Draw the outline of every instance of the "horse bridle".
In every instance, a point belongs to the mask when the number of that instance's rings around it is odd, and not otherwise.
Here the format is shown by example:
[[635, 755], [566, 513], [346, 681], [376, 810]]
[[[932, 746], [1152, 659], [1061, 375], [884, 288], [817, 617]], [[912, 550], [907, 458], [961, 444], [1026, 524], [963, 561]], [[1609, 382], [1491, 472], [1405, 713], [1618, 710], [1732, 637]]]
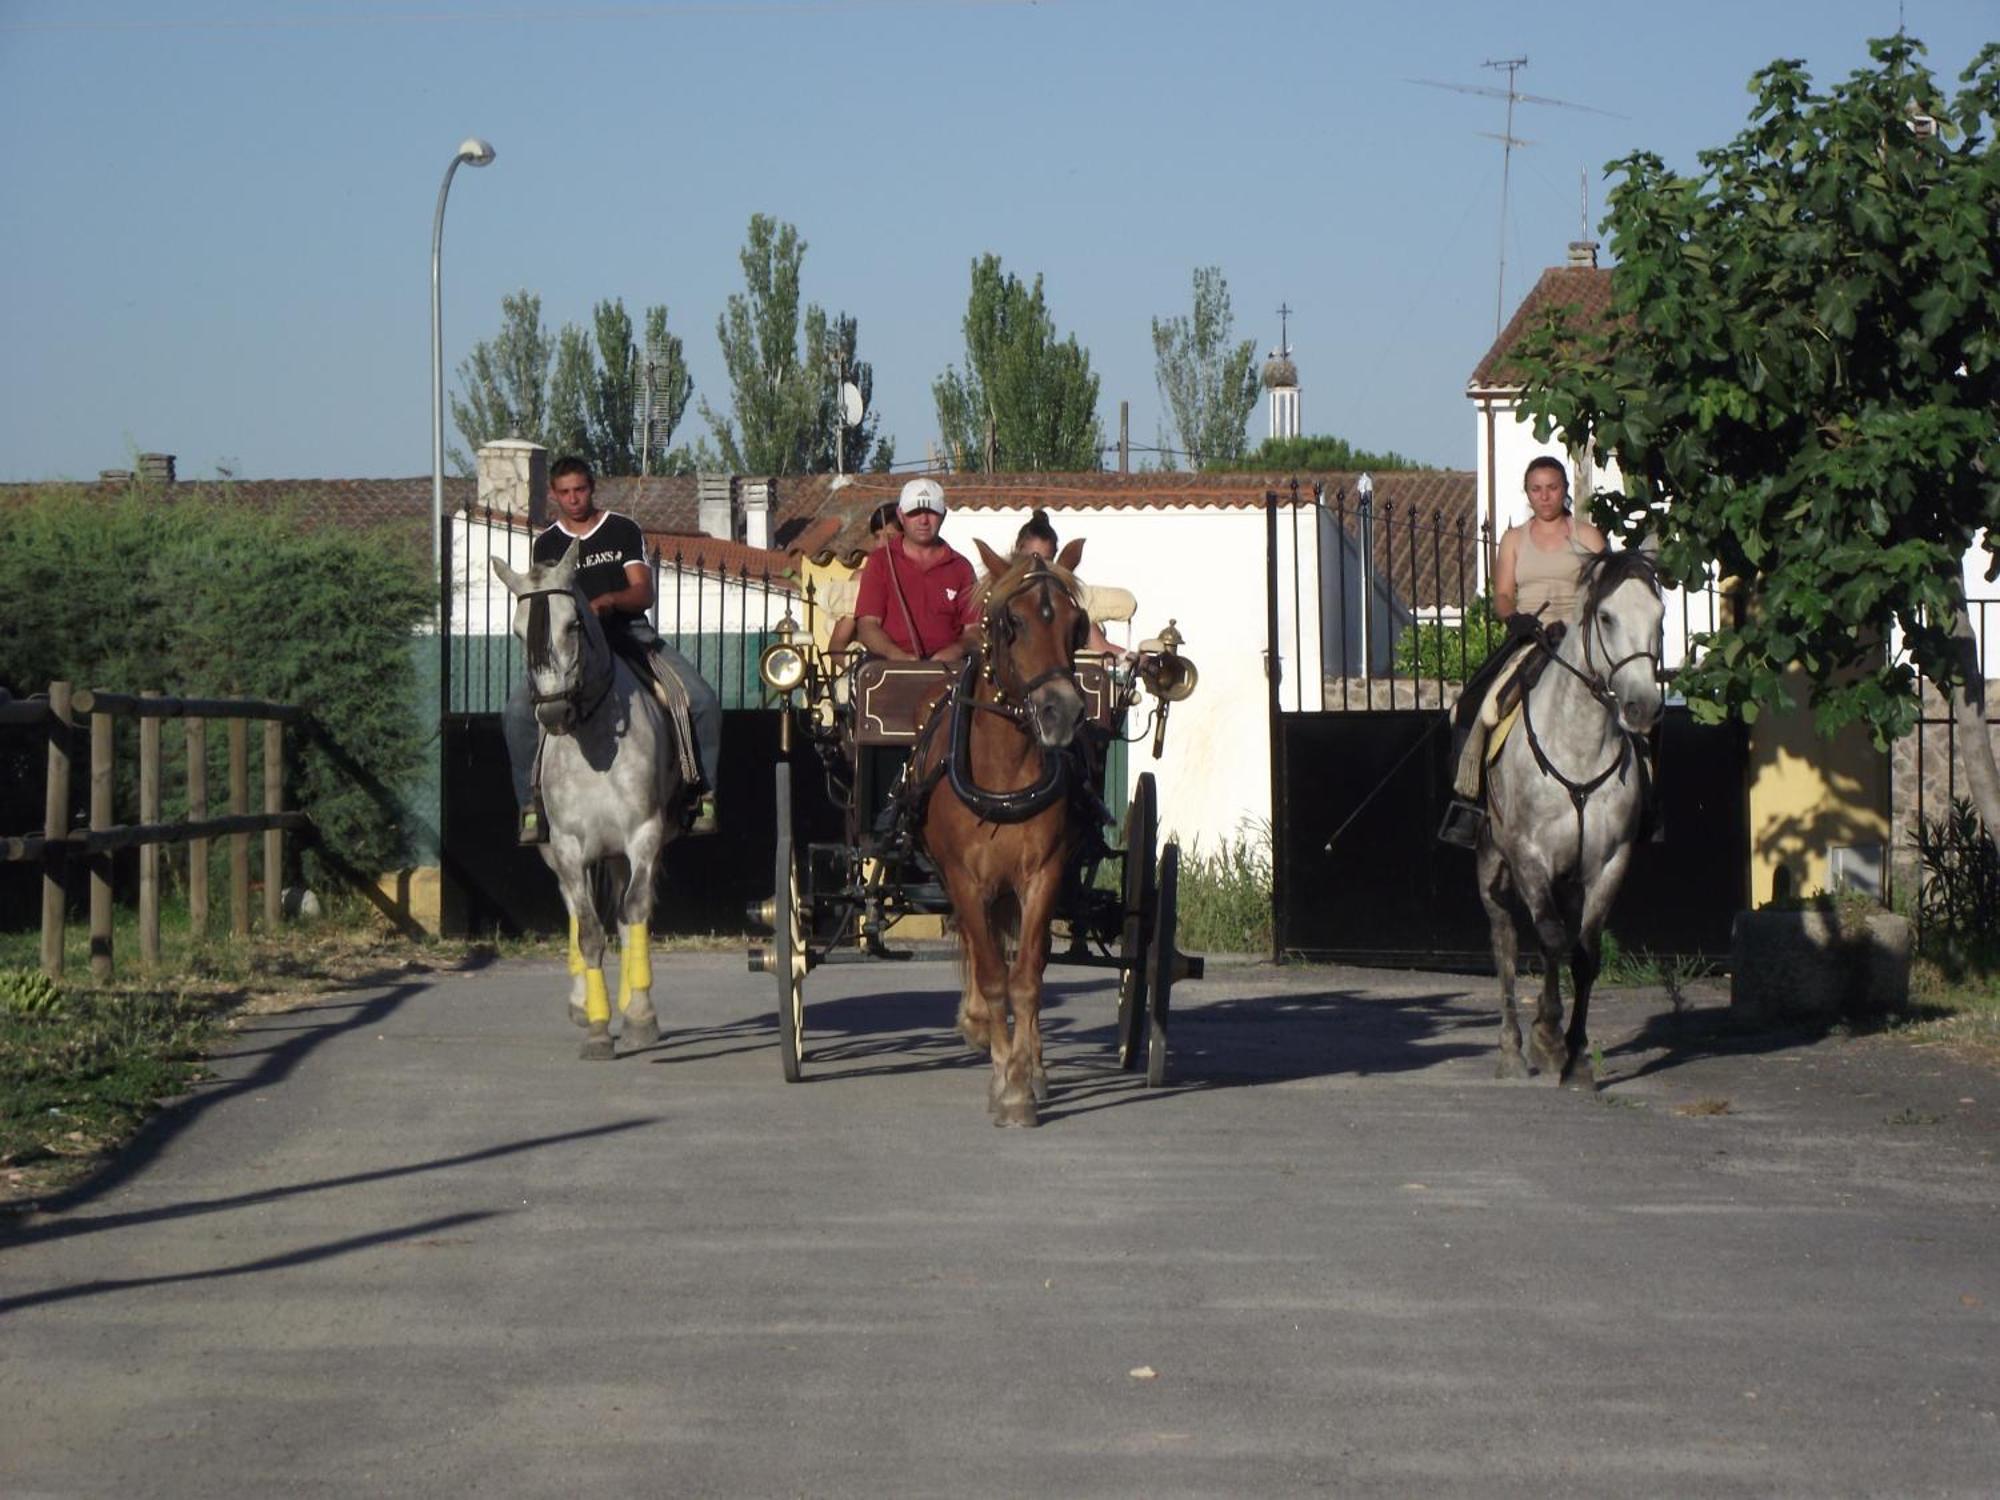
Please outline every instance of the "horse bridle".
[[[1030, 787], [1008, 792], [994, 792], [976, 786], [971, 765], [971, 717], [975, 710], [1004, 716], [1024, 733], [1030, 733], [1028, 699], [1037, 688], [1060, 677], [1075, 683], [1074, 665], [1066, 650], [1061, 663], [1022, 683], [1011, 695], [995, 669], [998, 654], [989, 646], [966, 658], [952, 692], [950, 743], [946, 760], [947, 772], [954, 794], [984, 821], [1010, 823], [1024, 821], [1058, 802], [1067, 794], [1069, 756], [1044, 749], [1042, 773]], [[996, 629], [997, 618], [1019, 597], [1035, 587], [1058, 588], [1080, 611], [1084, 606], [1070, 583], [1039, 556], [1006, 593], [987, 602], [982, 626], [989, 641], [1010, 633]], [[977, 687], [982, 675], [993, 689], [998, 701], [981, 701]]]
[[[1572, 673], [1615, 721], [1620, 706], [1610, 683], [1617, 673], [1633, 661], [1651, 661], [1655, 681], [1660, 676], [1660, 652], [1632, 651], [1600, 672], [1594, 663], [1592, 649], [1599, 598], [1587, 599], [1582, 623], [1585, 672], [1566, 660], [1549, 643], [1546, 633], [1537, 627], [1536, 642], [1555, 664]], [[1620, 726], [1620, 749], [1610, 764], [1587, 781], [1574, 781], [1552, 763], [1535, 732], [1530, 709], [1531, 694], [1524, 692], [1520, 700], [1522, 721], [1529, 747], [1539, 769], [1565, 789], [1577, 814], [1579, 861], [1584, 834], [1584, 806], [1587, 798], [1615, 774], [1621, 777], [1633, 758], [1634, 733]]]
[[528, 604], [529, 612], [525, 646], [527, 658], [531, 704], [536, 707], [564, 701], [576, 709], [578, 722], [587, 720], [603, 702], [616, 678], [615, 658], [606, 641], [604, 668], [594, 692], [588, 675], [580, 675], [578, 681], [559, 692], [545, 693], [535, 690], [536, 668], [548, 669], [552, 664], [552, 653], [549, 642], [549, 598], [565, 593], [576, 600], [580, 612], [588, 613], [589, 606], [572, 584], [521, 590], [516, 597]]

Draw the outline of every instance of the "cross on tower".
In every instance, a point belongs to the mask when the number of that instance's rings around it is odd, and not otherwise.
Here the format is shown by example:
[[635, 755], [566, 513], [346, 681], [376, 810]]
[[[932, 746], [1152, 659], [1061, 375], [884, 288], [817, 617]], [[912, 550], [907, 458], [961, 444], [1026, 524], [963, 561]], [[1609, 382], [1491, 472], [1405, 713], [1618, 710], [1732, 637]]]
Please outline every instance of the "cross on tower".
[[1281, 318], [1281, 337], [1279, 351], [1280, 357], [1289, 357], [1289, 351], [1288, 336], [1286, 331], [1288, 315], [1293, 310], [1287, 305], [1282, 303], [1278, 311]]

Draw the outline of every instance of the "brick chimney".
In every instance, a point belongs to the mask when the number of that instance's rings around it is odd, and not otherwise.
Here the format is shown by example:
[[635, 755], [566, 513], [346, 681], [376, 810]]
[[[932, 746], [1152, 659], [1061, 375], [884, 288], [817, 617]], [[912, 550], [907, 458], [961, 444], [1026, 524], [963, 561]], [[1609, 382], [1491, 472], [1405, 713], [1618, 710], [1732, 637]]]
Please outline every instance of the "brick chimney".
[[742, 481], [742, 492], [744, 527], [743, 541], [749, 546], [767, 549], [771, 547], [774, 529], [775, 497], [775, 481], [768, 478]]
[[1597, 263], [1598, 242], [1591, 240], [1581, 240], [1568, 243], [1567, 268], [1597, 268]]
[[737, 537], [733, 477], [727, 474], [703, 473], [697, 475], [697, 524], [702, 535], [733, 542]]
[[137, 456], [138, 476], [141, 482], [149, 486], [174, 484], [176, 478], [176, 455], [161, 453], [141, 453]]
[[548, 453], [544, 447], [524, 440], [511, 438], [491, 441], [480, 446], [476, 454], [477, 505], [492, 514], [523, 518], [537, 531], [548, 523], [547, 509], [548, 475]]

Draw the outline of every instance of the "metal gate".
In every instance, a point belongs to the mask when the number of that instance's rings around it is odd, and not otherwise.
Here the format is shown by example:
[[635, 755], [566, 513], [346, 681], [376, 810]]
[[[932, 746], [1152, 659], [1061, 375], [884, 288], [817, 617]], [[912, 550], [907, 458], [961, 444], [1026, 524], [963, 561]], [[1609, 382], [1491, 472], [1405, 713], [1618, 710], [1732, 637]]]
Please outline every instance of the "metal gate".
[[[1295, 482], [1289, 495], [1266, 492], [1268, 683], [1272, 784], [1274, 956], [1407, 966], [1490, 964], [1489, 930], [1475, 887], [1471, 853], [1434, 839], [1449, 796], [1452, 710], [1460, 683], [1498, 637], [1486, 595], [1494, 539], [1466, 517], [1341, 490], [1301, 493]], [[1626, 951], [1726, 956], [1734, 915], [1748, 899], [1746, 738], [1740, 725], [1700, 726], [1670, 695], [1660, 746], [1661, 837], [1637, 846], [1609, 928]], [[1675, 666], [1716, 616], [1711, 588], [1668, 595], [1667, 667]]]

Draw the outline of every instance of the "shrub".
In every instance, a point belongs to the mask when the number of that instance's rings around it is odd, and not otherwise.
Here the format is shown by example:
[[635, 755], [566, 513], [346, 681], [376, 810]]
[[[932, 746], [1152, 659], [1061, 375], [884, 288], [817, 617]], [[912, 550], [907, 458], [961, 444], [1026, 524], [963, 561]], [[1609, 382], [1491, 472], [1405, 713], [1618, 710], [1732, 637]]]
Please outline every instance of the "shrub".
[[1922, 872], [1918, 900], [1918, 918], [1927, 935], [1933, 932], [1959, 938], [1991, 935], [2000, 917], [2000, 860], [1976, 811], [1966, 798], [1953, 798], [1948, 811], [1939, 817], [1918, 819], [1915, 840]]
[[[364, 870], [390, 868], [406, 857], [407, 813], [384, 789], [406, 786], [419, 764], [423, 735], [415, 716], [411, 636], [432, 605], [421, 556], [383, 534], [329, 528], [307, 531], [288, 511], [237, 504], [224, 491], [172, 497], [138, 487], [114, 499], [80, 490], [50, 490], [0, 512], [0, 599], [13, 601], [0, 632], [0, 684], [26, 695], [57, 679], [133, 693], [153, 687], [182, 696], [257, 698], [303, 705], [317, 730], [287, 729], [287, 797], [308, 813], [333, 853]], [[210, 727], [210, 811], [219, 811], [226, 787], [226, 735]], [[182, 727], [169, 720], [163, 749], [170, 767], [181, 763]], [[186, 807], [181, 776], [166, 776], [168, 818]], [[120, 750], [121, 797], [129, 799], [135, 757]]]
[[1420, 621], [1400, 636], [1396, 643], [1395, 670], [1401, 676], [1436, 681], [1463, 682], [1505, 638], [1505, 626], [1494, 614], [1491, 596], [1482, 594], [1467, 607], [1460, 622]]
[[1203, 853], [1198, 840], [1183, 851], [1177, 893], [1177, 945], [1186, 952], [1268, 952], [1272, 934], [1271, 827], [1266, 823], [1247, 826], [1213, 853]]

